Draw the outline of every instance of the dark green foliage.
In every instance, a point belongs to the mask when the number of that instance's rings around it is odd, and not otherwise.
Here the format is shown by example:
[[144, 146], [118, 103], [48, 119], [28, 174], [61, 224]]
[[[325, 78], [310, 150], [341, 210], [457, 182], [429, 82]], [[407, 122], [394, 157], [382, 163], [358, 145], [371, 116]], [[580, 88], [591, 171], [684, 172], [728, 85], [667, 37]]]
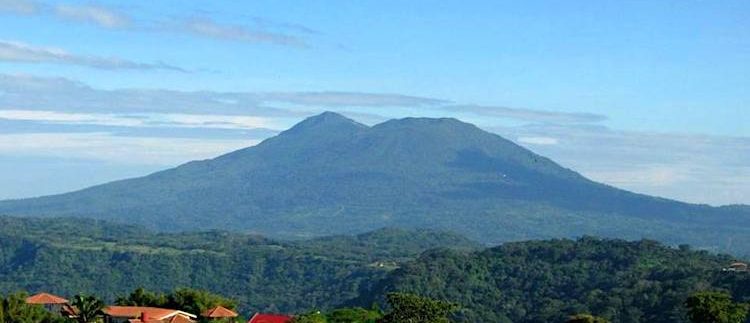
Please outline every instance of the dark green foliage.
[[40, 305], [30, 305], [25, 303], [25, 300], [28, 295], [25, 293], [14, 293], [2, 298], [0, 296], [0, 323], [65, 323], [64, 319], [58, 315], [49, 312]]
[[136, 288], [129, 296], [118, 298], [115, 303], [119, 305], [132, 306], [146, 306], [167, 308], [181, 310], [186, 312], [199, 314], [211, 308], [218, 306], [222, 306], [229, 309], [235, 309], [237, 306], [237, 302], [231, 299], [207, 291], [188, 288], [179, 288], [169, 293], [165, 294], [157, 293], [148, 291], [143, 288]]
[[652, 238], [672, 244], [689, 243], [694, 246], [744, 255], [750, 252], [750, 209], [746, 207], [714, 207], [689, 204], [627, 192], [597, 183], [498, 136], [454, 119], [405, 118], [367, 127], [333, 113], [325, 113], [302, 122], [291, 129], [256, 146], [237, 151], [209, 160], [197, 161], [141, 178], [115, 182], [67, 194], [34, 199], [0, 202], [1, 214], [88, 217], [142, 225], [161, 231], [221, 229], [238, 231], [249, 230], [278, 237], [302, 238], [335, 234], [355, 234], [386, 226], [450, 230], [484, 243], [579, 236], [584, 234], [631, 239]]
[[732, 299], [731, 295], [725, 292], [713, 291], [702, 291], [692, 295], [686, 300], [685, 304], [688, 309], [688, 316], [693, 323], [741, 323], [745, 322], [748, 312], [748, 304], [744, 303], [735, 303]]
[[379, 309], [373, 309], [367, 310], [367, 309], [356, 307], [358, 308], [344, 308], [336, 309], [330, 312], [327, 317], [329, 323], [375, 323], [382, 318], [383, 314]]
[[164, 307], [169, 301], [166, 294], [149, 291], [141, 287], [140, 287], [131, 292], [127, 297], [118, 297], [115, 302], [116, 305], [125, 306], [141, 306]]
[[[650, 240], [631, 242], [584, 237], [576, 241], [558, 240], [511, 243], [481, 251], [472, 251], [475, 244], [451, 234], [385, 229], [357, 236], [340, 236], [290, 242], [279, 242], [252, 235], [218, 232], [179, 234], [156, 234], [140, 229], [125, 228], [120, 232], [112, 225], [88, 220], [0, 218], [8, 226], [0, 226], [0, 293], [18, 290], [45, 291], [65, 296], [81, 292], [96, 294], [111, 303], [118, 295], [120, 304], [164, 304], [194, 312], [204, 309], [208, 304], [221, 303], [231, 307], [223, 298], [236, 300], [240, 313], [267, 312], [297, 313], [318, 307], [327, 322], [342, 322], [362, 314], [373, 320], [380, 312], [352, 308], [331, 310], [341, 305], [368, 308], [373, 304], [385, 304], [385, 294], [398, 291], [456, 303], [462, 308], [451, 317], [458, 322], [565, 322], [572, 314], [591, 313], [613, 322], [688, 322], [688, 312], [683, 302], [696, 290], [726, 289], [738, 303], [750, 301], [750, 273], [720, 270], [736, 259], [686, 247], [669, 248]], [[69, 236], [55, 229], [61, 227], [75, 231]], [[207, 291], [201, 292], [192, 290], [172, 291], [186, 286]], [[455, 244], [460, 248], [445, 249]]]
[[747, 300], [750, 296], [750, 277], [749, 273], [721, 271], [734, 259], [727, 256], [716, 256], [703, 251], [669, 248], [649, 240], [630, 242], [618, 240], [604, 240], [587, 237], [576, 241], [566, 240], [536, 241], [508, 243], [498, 247], [476, 252], [463, 252], [440, 250], [426, 252], [417, 261], [409, 263], [394, 271], [373, 289], [363, 292], [363, 296], [353, 304], [370, 304], [374, 301], [383, 301], [378, 297], [392, 291], [403, 291], [458, 303], [463, 309], [454, 316], [457, 321], [477, 322], [563, 322], [571, 315], [579, 313], [591, 313], [613, 322], [670, 322], [687, 322], [687, 314], [683, 303], [692, 292], [712, 286], [731, 290], [736, 299]]
[[566, 322], [567, 323], [610, 323], [609, 321], [603, 318], [594, 316], [589, 314], [578, 314], [570, 317]]
[[94, 296], [90, 295], [75, 295], [72, 300], [71, 304], [76, 310], [76, 315], [75, 320], [79, 323], [91, 323], [96, 322], [99, 317], [104, 313], [102, 311], [105, 307], [105, 303], [99, 299]]
[[[238, 301], [238, 309], [243, 313], [260, 311], [290, 313], [315, 308], [328, 309], [358, 296], [361, 289], [368, 288], [396, 266], [415, 257], [425, 249], [454, 246], [463, 249], [478, 245], [455, 235], [432, 232], [385, 229], [359, 236], [342, 236], [290, 242], [277, 242], [254, 235], [220, 232], [168, 234], [124, 227], [89, 220], [12, 218], [0, 217], [0, 245], [0, 292], [19, 290], [44, 291], [62, 295], [73, 295], [80, 292], [95, 293], [112, 303], [118, 296], [123, 304], [172, 302], [178, 299], [200, 299], [199, 295], [166, 293], [181, 287], [190, 287], [220, 294]], [[153, 292], [133, 290], [142, 286]]]
[[437, 323], [450, 322], [449, 317], [451, 314], [458, 310], [458, 306], [449, 302], [434, 300], [407, 293], [390, 293], [386, 296], [391, 309], [391, 311], [385, 315], [382, 321], [384, 323]]
[[338, 308], [333, 310], [328, 313], [323, 313], [320, 311], [313, 311], [303, 314], [295, 316], [292, 322], [295, 323], [378, 323], [383, 316], [383, 313], [377, 309], [368, 310], [360, 307], [356, 307], [354, 308]]
[[324, 314], [323, 314], [319, 311], [315, 311], [311, 312], [296, 316], [293, 318], [291, 323], [328, 323], [327, 319]]

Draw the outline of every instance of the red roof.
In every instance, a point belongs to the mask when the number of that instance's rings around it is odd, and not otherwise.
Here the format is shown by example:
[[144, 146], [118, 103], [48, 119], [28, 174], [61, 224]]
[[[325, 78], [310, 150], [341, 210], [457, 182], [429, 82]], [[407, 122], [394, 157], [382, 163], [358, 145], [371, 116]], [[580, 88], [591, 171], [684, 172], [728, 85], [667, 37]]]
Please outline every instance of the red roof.
[[70, 302], [68, 300], [58, 296], [47, 293], [38, 293], [40, 294], [33, 295], [29, 297], [24, 301], [29, 304], [66, 304]]
[[195, 322], [185, 316], [179, 315], [177, 315], [173, 317], [167, 322], [172, 323], [191, 323]]
[[184, 316], [180, 315], [176, 315], [171, 318], [172, 319], [158, 320], [150, 318], [142, 319], [129, 319], [128, 322], [131, 323], [194, 323], [194, 321]]
[[222, 306], [218, 306], [213, 308], [209, 309], [202, 313], [202, 316], [208, 318], [224, 318], [237, 317], [238, 315], [239, 314]]
[[287, 323], [291, 321], [293, 317], [279, 314], [268, 314], [256, 313], [247, 323]]
[[102, 311], [107, 315], [114, 317], [134, 318], [139, 319], [144, 317], [151, 319], [162, 320], [177, 315], [186, 316], [191, 318], [195, 317], [195, 315], [177, 310], [151, 307], [129, 306], [108, 306]]

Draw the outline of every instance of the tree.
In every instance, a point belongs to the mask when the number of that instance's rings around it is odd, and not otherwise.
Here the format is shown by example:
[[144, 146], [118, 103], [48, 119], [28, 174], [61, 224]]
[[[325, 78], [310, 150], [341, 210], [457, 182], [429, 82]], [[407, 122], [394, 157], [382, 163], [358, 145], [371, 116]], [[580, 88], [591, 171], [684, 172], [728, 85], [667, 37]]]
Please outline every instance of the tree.
[[94, 296], [88, 295], [75, 295], [73, 299], [72, 306], [76, 308], [77, 312], [77, 316], [75, 318], [76, 321], [80, 323], [90, 323], [95, 322], [96, 318], [102, 315], [105, 304], [100, 300]]
[[453, 313], [458, 310], [458, 305], [443, 301], [429, 299], [412, 294], [404, 293], [388, 293], [387, 298], [388, 302], [393, 310], [385, 316], [382, 321], [384, 323], [437, 323], [450, 322], [448, 317]]
[[38, 305], [31, 305], [26, 303], [25, 300], [27, 296], [25, 293], [16, 293], [7, 296], [7, 297], [0, 299], [0, 323], [46, 323], [63, 321], [62, 317], [57, 317], [47, 311], [42, 307]]
[[588, 314], [578, 314], [571, 316], [567, 321], [567, 323], [609, 323], [609, 321], [603, 318], [595, 316]]
[[225, 297], [202, 290], [187, 288], [179, 288], [168, 294], [155, 293], [142, 288], [138, 288], [125, 297], [119, 297], [115, 303], [119, 305], [132, 306], [140, 306], [163, 307], [181, 310], [190, 313], [199, 314], [210, 308], [221, 306], [231, 309], [235, 309], [237, 305], [236, 301]]
[[748, 305], [743, 303], [736, 303], [731, 300], [731, 295], [726, 292], [714, 291], [703, 291], [692, 294], [685, 302], [688, 312], [688, 316], [692, 322], [701, 323], [744, 323], [748, 312]]
[[132, 292], [126, 297], [118, 297], [115, 303], [122, 306], [141, 306], [164, 307], [167, 302], [167, 296], [163, 294], [159, 294], [152, 292], [148, 291], [141, 287], [139, 287]]
[[237, 302], [231, 299], [203, 290], [184, 288], [179, 288], [167, 296], [167, 307], [184, 311], [190, 313], [200, 314], [201, 313], [208, 309], [219, 305], [231, 309], [236, 308]]
[[374, 323], [383, 317], [382, 312], [377, 308], [369, 310], [359, 307], [354, 308], [342, 308], [331, 311], [327, 316], [328, 322], [333, 323]]
[[327, 323], [328, 321], [325, 316], [319, 311], [313, 311], [308, 313], [300, 315], [294, 317], [291, 322], [294, 323]]

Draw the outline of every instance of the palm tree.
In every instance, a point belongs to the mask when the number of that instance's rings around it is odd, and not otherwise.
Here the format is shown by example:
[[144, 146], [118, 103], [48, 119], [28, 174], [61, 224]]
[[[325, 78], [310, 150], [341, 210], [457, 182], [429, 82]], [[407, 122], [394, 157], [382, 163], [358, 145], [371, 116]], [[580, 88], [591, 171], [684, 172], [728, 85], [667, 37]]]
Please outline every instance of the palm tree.
[[91, 323], [95, 322], [97, 317], [103, 314], [103, 310], [105, 305], [102, 301], [93, 296], [89, 295], [76, 295], [73, 299], [72, 305], [75, 307], [77, 316], [75, 318], [76, 321], [80, 323]]

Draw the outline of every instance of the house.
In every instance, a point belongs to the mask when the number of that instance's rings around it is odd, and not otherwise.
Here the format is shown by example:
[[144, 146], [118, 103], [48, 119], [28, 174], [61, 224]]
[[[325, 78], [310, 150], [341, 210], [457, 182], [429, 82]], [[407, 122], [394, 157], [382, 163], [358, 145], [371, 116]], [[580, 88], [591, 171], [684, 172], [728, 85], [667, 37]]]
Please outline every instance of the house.
[[184, 323], [193, 322], [198, 317], [193, 314], [177, 310], [151, 307], [133, 306], [108, 306], [104, 310], [104, 323]]
[[291, 322], [292, 318], [293, 317], [285, 315], [277, 314], [270, 314], [256, 313], [247, 323], [286, 323]]
[[39, 293], [34, 295], [33, 295], [26, 298], [25, 301], [28, 304], [32, 304], [41, 305], [48, 311], [54, 313], [61, 313], [64, 307], [69, 306], [69, 301], [62, 297], [47, 293]]
[[207, 310], [200, 314], [202, 317], [210, 320], [219, 319], [232, 319], [237, 317], [239, 314], [222, 306], [217, 306]]
[[732, 262], [726, 270], [728, 271], [747, 272], [748, 270], [748, 264], [741, 262], [734, 262], [733, 264]]

